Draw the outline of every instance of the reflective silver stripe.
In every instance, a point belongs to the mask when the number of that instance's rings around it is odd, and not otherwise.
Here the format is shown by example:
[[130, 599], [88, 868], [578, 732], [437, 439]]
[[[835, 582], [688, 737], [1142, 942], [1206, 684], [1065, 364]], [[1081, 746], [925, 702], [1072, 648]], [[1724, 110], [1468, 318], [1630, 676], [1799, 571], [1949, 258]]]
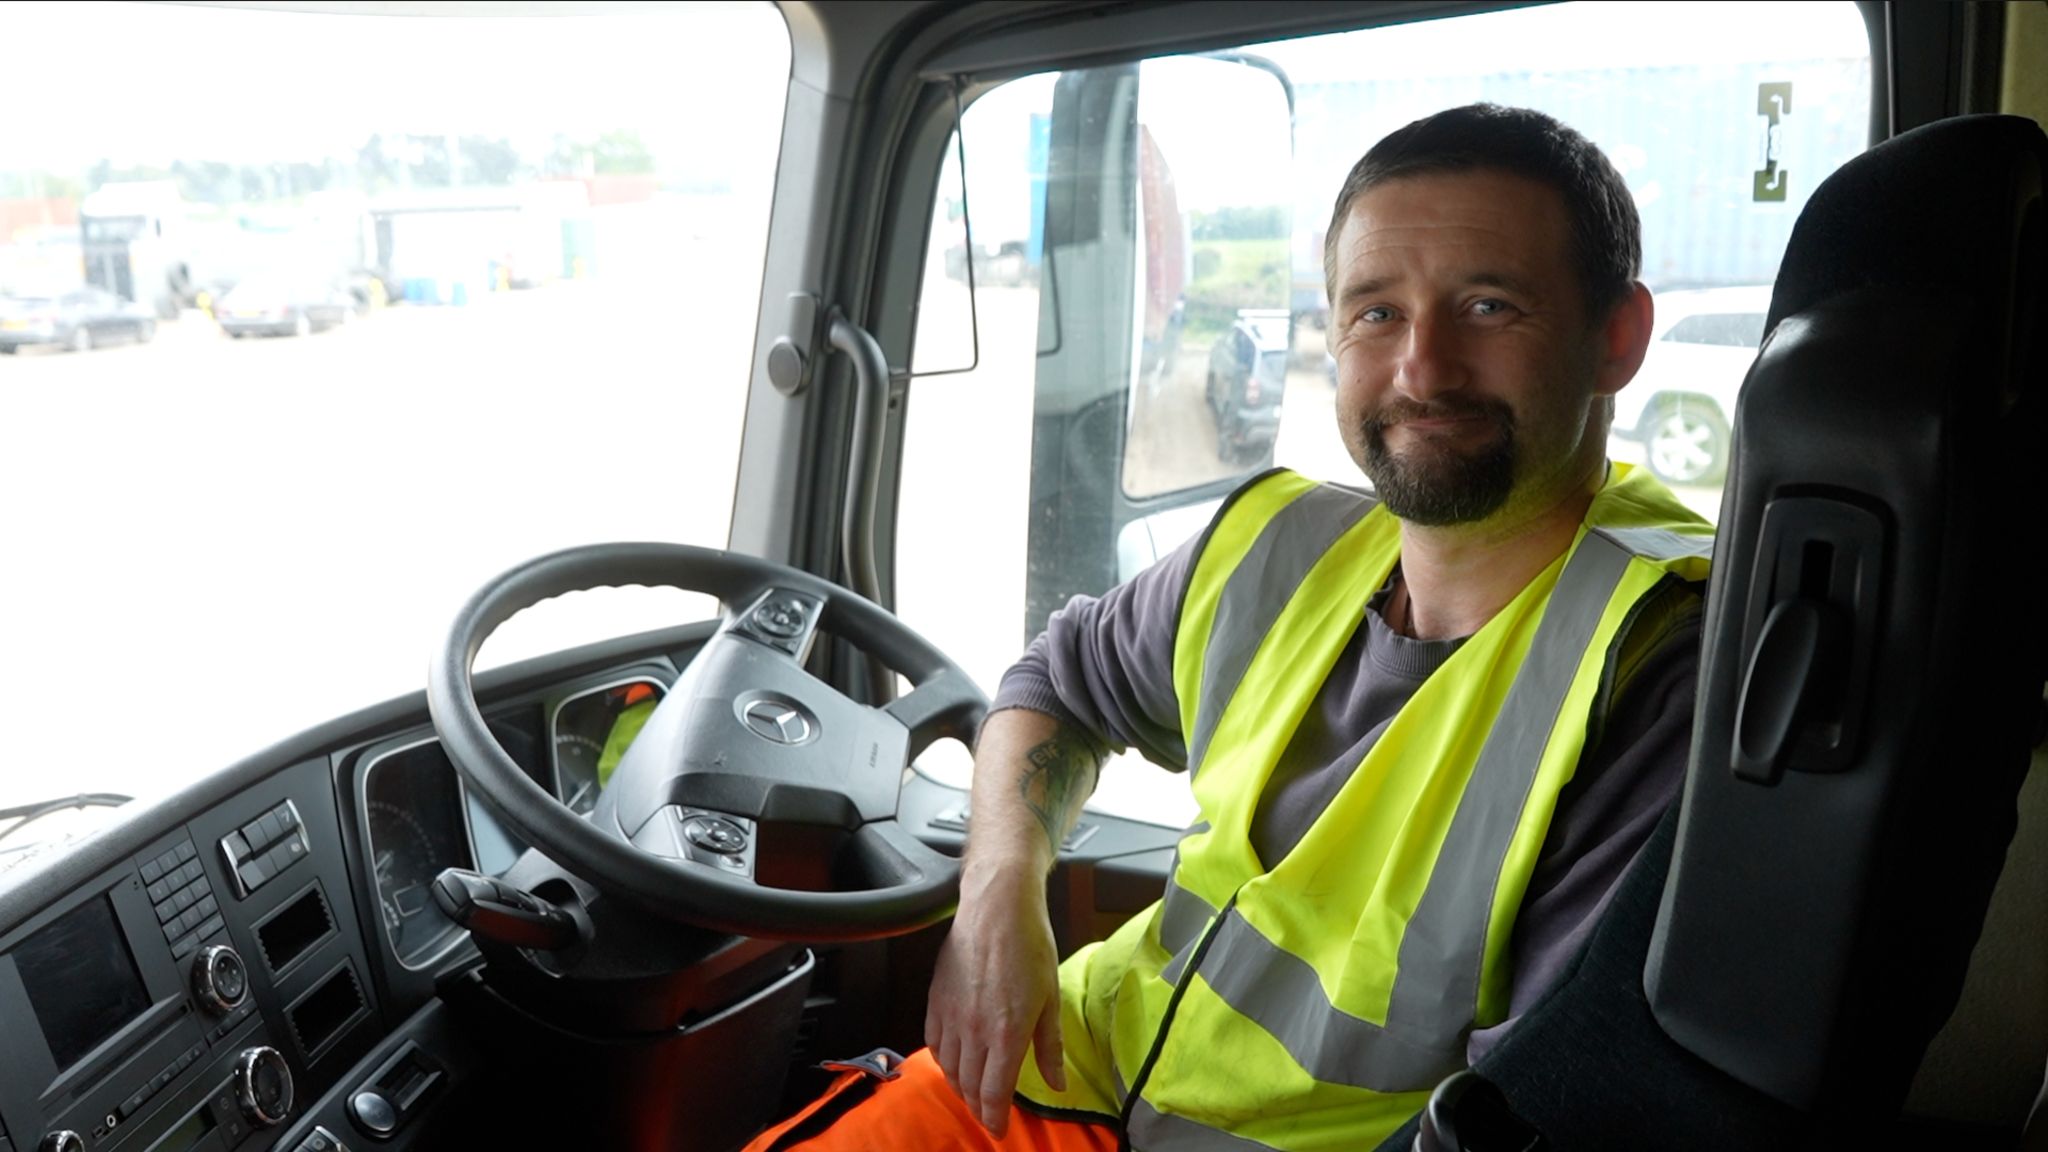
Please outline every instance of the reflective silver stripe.
[[1168, 953], [1179, 954], [1195, 943], [1217, 912], [1206, 901], [1169, 879], [1163, 896], [1159, 935], [1162, 946]]
[[1215, 728], [1260, 645], [1315, 563], [1375, 505], [1372, 498], [1332, 485], [1319, 485], [1282, 507], [1264, 527], [1255, 543], [1226, 579], [1204, 654], [1200, 692], [1194, 728], [1188, 739], [1188, 762], [1191, 774], [1198, 771]]
[[1524, 662], [1489, 733], [1456, 810], [1424, 892], [1403, 933], [1387, 1019], [1388, 1027], [1434, 1047], [1460, 1044], [1475, 1018], [1486, 940], [1496, 886], [1544, 752], [1582, 660], [1632, 558], [1621, 546], [1597, 533], [1587, 533], [1561, 573]]
[[1467, 1064], [1463, 1037], [1442, 1048], [1428, 1048], [1331, 1004], [1314, 969], [1307, 962], [1272, 943], [1234, 909], [1228, 912], [1200, 967], [1203, 981], [1236, 1012], [1256, 1022], [1282, 1044], [1300, 1066], [1320, 1081], [1388, 1093], [1427, 1089]]
[[1710, 558], [1715, 540], [1711, 535], [1688, 535], [1657, 528], [1613, 529], [1593, 529], [1592, 534], [1606, 537], [1633, 554], [1647, 559], [1667, 561], [1685, 557]]
[[1141, 1098], [1132, 1107], [1127, 1130], [1134, 1152], [1145, 1152], [1152, 1149], [1197, 1152], [1275, 1152], [1270, 1146], [1230, 1134], [1187, 1119], [1158, 1111]]

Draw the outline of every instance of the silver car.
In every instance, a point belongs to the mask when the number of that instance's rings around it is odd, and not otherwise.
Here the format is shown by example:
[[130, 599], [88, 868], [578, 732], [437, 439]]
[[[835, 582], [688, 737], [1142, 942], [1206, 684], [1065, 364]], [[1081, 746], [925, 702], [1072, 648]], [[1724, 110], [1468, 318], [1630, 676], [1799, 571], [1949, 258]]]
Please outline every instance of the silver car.
[[1771, 292], [1769, 285], [1657, 293], [1655, 336], [1636, 378], [1617, 394], [1612, 435], [1644, 444], [1647, 467], [1666, 483], [1677, 485], [1714, 485], [1722, 479], [1729, 459], [1732, 419], [1739, 389], [1760, 345]]

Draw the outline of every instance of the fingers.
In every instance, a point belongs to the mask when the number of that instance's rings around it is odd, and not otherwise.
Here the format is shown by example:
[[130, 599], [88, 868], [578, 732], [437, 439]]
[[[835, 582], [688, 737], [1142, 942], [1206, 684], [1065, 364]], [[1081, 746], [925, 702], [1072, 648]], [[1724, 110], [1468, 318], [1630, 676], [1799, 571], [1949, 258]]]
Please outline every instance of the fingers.
[[1033, 1036], [1033, 1046], [1037, 1067], [1046, 1084], [1056, 1091], [1065, 1092], [1066, 1086], [1060, 1020], [1061, 1002], [1057, 995], [1047, 1002], [1040, 1015]]
[[965, 1097], [959, 1073], [961, 1054], [960, 1034], [958, 1029], [941, 1027], [939, 1039], [935, 1043], [928, 1037], [928, 1042], [948, 1084], [956, 1094]]
[[962, 1084], [976, 1087], [975, 1095], [967, 1097], [968, 1105], [976, 1109], [983, 1125], [995, 1137], [1000, 1139], [1006, 1131], [1023, 1052], [1015, 1045], [1007, 1045], [1004, 1049], [980, 1051], [986, 1059], [977, 1076], [968, 1074], [968, 1069], [963, 1067]]

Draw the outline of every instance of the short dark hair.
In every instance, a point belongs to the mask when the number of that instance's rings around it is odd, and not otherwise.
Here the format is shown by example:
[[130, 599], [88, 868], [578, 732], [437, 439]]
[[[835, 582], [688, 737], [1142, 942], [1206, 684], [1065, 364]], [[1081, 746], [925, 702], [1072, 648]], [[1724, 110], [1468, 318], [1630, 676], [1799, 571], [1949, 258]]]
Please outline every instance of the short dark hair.
[[1326, 287], [1334, 298], [1338, 238], [1356, 198], [1377, 186], [1403, 177], [1497, 169], [1554, 187], [1561, 194], [1569, 221], [1570, 255], [1582, 287], [1589, 322], [1598, 322], [1626, 295], [1641, 269], [1641, 223], [1626, 182], [1598, 147], [1575, 130], [1539, 111], [1479, 103], [1440, 112], [1410, 123], [1380, 140], [1352, 167], [1336, 200], [1324, 248]]

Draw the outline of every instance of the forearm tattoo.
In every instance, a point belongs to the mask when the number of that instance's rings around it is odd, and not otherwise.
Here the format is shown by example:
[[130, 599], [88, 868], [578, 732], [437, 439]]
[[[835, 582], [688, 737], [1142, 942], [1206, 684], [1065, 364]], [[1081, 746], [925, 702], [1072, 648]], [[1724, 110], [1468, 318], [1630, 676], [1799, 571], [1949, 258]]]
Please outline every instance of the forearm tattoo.
[[1070, 732], [1061, 731], [1026, 752], [1028, 765], [1020, 783], [1020, 795], [1043, 829], [1054, 852], [1058, 852], [1070, 807], [1093, 790], [1101, 762], [1100, 752], [1089, 741]]

